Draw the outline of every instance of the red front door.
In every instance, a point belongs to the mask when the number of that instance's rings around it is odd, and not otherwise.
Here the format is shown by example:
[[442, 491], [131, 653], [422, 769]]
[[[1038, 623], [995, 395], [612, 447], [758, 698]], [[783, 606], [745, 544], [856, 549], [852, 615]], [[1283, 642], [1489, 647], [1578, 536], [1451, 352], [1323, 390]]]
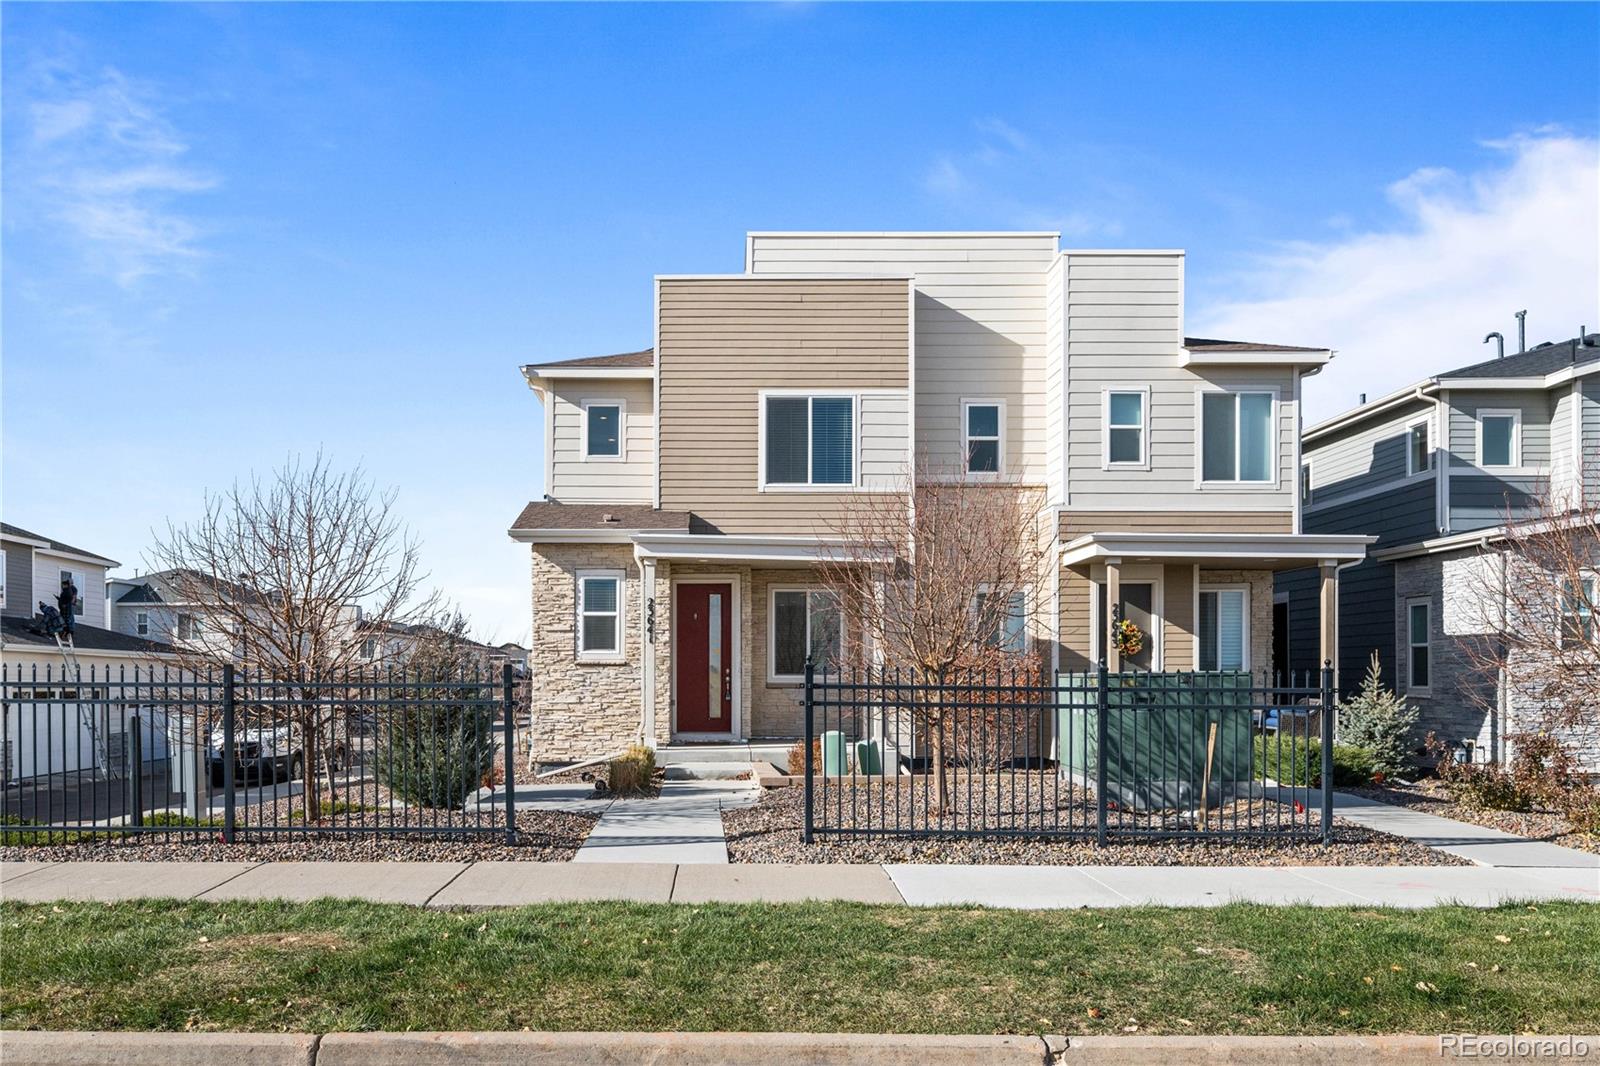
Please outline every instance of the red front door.
[[732, 621], [732, 587], [729, 583], [678, 584], [675, 595], [675, 672], [678, 733], [732, 733], [732, 680], [733, 658]]

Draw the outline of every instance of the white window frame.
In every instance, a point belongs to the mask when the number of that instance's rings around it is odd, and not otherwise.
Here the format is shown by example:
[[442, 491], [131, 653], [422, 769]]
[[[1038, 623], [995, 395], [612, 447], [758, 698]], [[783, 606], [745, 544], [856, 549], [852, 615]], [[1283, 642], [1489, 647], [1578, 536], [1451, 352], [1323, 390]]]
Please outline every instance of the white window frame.
[[[1202, 489], [1233, 491], [1277, 491], [1280, 483], [1281, 391], [1275, 387], [1243, 387], [1233, 388], [1212, 387], [1196, 389], [1194, 403], [1194, 465], [1196, 487]], [[1234, 479], [1207, 479], [1204, 475], [1204, 396], [1223, 393], [1235, 397]], [[1241, 435], [1238, 416], [1239, 398], [1243, 395], [1265, 395], [1270, 398], [1269, 421], [1269, 439], [1271, 450], [1269, 461], [1270, 477], [1265, 480], [1238, 480]]]
[[[1426, 696], [1431, 694], [1435, 663], [1432, 653], [1433, 622], [1433, 604], [1429, 597], [1409, 597], [1404, 600], [1404, 610], [1402, 620], [1404, 645], [1407, 650], [1405, 680], [1407, 694]], [[1429, 684], [1420, 686], [1413, 683], [1414, 671], [1414, 650], [1418, 647], [1425, 647], [1428, 651], [1428, 676]], [[1423, 608], [1426, 613], [1427, 640], [1420, 644], [1414, 642], [1411, 630], [1412, 610], [1417, 607]]]
[[[194, 641], [199, 639], [203, 632], [198, 615], [186, 612], [179, 612], [176, 616], [174, 628], [177, 639], [183, 641]], [[186, 619], [188, 623], [188, 632], [186, 636], [184, 632]]]
[[[1579, 571], [1579, 582], [1591, 584], [1591, 590], [1582, 593], [1591, 608], [1589, 623], [1592, 633], [1595, 626], [1600, 626], [1600, 610], [1592, 610], [1600, 605], [1596, 601], [1600, 596], [1600, 571], [1589, 568], [1584, 568]], [[1564, 577], [1557, 585], [1558, 604], [1557, 632], [1560, 645], [1565, 646], [1568, 615], [1566, 609], [1567, 601]]]
[[[766, 625], [767, 637], [766, 677], [769, 683], [784, 685], [799, 684], [804, 682], [804, 674], [778, 674], [776, 662], [776, 598], [779, 593], [804, 593], [806, 597], [805, 647], [809, 653], [811, 645], [811, 624], [810, 597], [812, 593], [831, 591], [821, 586], [788, 583], [772, 585], [768, 587]], [[842, 651], [846, 635], [845, 618], [841, 604], [840, 611], [840, 638]]]
[[[1102, 389], [1101, 406], [1101, 461], [1103, 470], [1150, 469], [1149, 429], [1150, 419], [1150, 390], [1148, 386], [1109, 386]], [[1114, 461], [1110, 459], [1111, 424], [1111, 399], [1112, 395], [1138, 395], [1140, 399], [1140, 422], [1138, 426], [1140, 445], [1140, 458], [1135, 461]], [[1136, 428], [1128, 426], [1118, 426], [1119, 429]]]
[[[795, 492], [850, 492], [858, 490], [862, 484], [861, 461], [861, 393], [857, 392], [821, 389], [772, 389], [757, 391], [758, 421], [757, 491], [778, 493]], [[812, 469], [813, 453], [810, 443], [810, 431], [812, 408], [808, 403], [807, 483], [768, 483], [767, 478], [767, 445], [765, 428], [768, 400], [774, 398], [843, 399], [851, 400], [852, 422], [852, 480], [848, 483], [815, 484], [812, 480], [814, 473]]]
[[1312, 506], [1313, 500], [1313, 459], [1305, 456], [1300, 463], [1300, 482], [1297, 486], [1301, 506], [1308, 508]]
[[[1434, 438], [1433, 421], [1430, 417], [1410, 421], [1405, 427], [1404, 438], [1407, 476], [1411, 477], [1421, 473], [1432, 471], [1434, 460]], [[1426, 466], [1418, 469], [1414, 464], [1412, 450], [1412, 433], [1419, 426], [1423, 427], [1425, 434], [1425, 446]]]
[[135, 634], [139, 636], [148, 636], [150, 632], [150, 619], [149, 612], [145, 611], [137, 611], [135, 615], [134, 623], [135, 627]]
[[8, 556], [6, 549], [0, 548], [0, 609], [6, 606], [6, 569]]
[[[581, 404], [581, 420], [580, 427], [582, 460], [588, 462], [625, 462], [627, 450], [627, 418], [626, 401], [619, 398], [607, 398], [596, 397], [583, 400]], [[589, 428], [590, 407], [615, 407], [617, 411], [618, 435], [618, 451], [616, 455], [593, 454], [589, 450], [590, 433]]]
[[[996, 480], [1004, 476], [1006, 469], [1006, 449], [1005, 445], [1007, 418], [1005, 399], [995, 398], [963, 398], [960, 402], [961, 465], [963, 476], [973, 480]], [[997, 436], [992, 438], [987, 436], [971, 437], [969, 433], [969, 410], [973, 407], [995, 407], [997, 411]], [[970, 446], [973, 441], [986, 441], [992, 439], [996, 441], [996, 470], [992, 472], [986, 471], [973, 471], [969, 468], [970, 460]]]
[[[1197, 583], [1195, 595], [1195, 609], [1193, 639], [1194, 643], [1193, 669], [1201, 672], [1200, 623], [1202, 593], [1234, 591], [1243, 592], [1241, 648], [1241, 665], [1238, 670], [1246, 673], [1253, 669], [1251, 621], [1252, 604], [1251, 599], [1251, 586], [1247, 583]], [[1220, 666], [1220, 646], [1217, 650], [1218, 672], [1229, 668]], [[1220, 640], [1220, 624], [1217, 632]]]
[[[612, 568], [580, 569], [574, 574], [575, 646], [576, 659], [581, 662], [619, 663], [625, 661], [625, 619], [627, 595], [625, 570]], [[616, 648], [588, 649], [584, 646], [584, 620], [587, 615], [616, 617]], [[615, 612], [591, 612], [586, 609], [586, 582], [592, 579], [615, 580], [617, 584]]]
[[[1516, 409], [1483, 408], [1476, 411], [1474, 417], [1475, 439], [1475, 458], [1478, 468], [1486, 470], [1512, 470], [1520, 467], [1522, 459], [1522, 412], [1520, 408]], [[1483, 444], [1483, 425], [1485, 418], [1498, 417], [1510, 418], [1512, 422], [1510, 463], [1506, 464], [1489, 464], [1485, 462]]]
[[75, 618], [81, 618], [86, 605], [84, 586], [80, 583], [77, 571], [66, 568], [59, 568], [57, 583], [53, 591], [52, 600], [59, 594], [62, 576], [69, 576], [77, 590], [74, 607]]
[[359, 652], [361, 658], [369, 661], [375, 659], [377, 655], [377, 642], [375, 638], [368, 637], [361, 640]]
[[[1031, 597], [1026, 589], [1015, 589], [1012, 593], [1013, 597], [1022, 596], [1022, 618], [1023, 624], [1022, 647], [1014, 652], [1009, 649], [1001, 648], [1011, 654], [1023, 655], [1027, 653], [1033, 641], [1033, 635], [1029, 630], [1028, 624], [1031, 619]], [[979, 610], [977, 600], [978, 596], [989, 596], [993, 588], [987, 583], [981, 583], [975, 593], [970, 608], [972, 619], [976, 621]]]

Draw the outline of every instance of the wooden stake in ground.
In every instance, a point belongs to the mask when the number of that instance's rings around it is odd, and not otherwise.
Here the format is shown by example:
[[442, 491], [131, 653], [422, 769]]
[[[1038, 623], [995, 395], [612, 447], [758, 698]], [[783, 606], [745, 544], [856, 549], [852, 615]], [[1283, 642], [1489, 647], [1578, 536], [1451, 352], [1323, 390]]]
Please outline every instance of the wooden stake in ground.
[[1217, 723], [1211, 722], [1208, 728], [1208, 736], [1202, 786], [1202, 815], [1201, 828], [1206, 830], [1209, 826], [1209, 784], [1211, 777], [1214, 753], [1218, 727]]

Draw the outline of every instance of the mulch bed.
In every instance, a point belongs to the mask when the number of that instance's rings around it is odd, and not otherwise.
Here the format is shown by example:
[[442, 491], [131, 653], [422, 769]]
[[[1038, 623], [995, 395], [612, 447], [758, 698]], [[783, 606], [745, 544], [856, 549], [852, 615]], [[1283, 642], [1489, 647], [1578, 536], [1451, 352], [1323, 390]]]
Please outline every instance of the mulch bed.
[[1551, 811], [1517, 812], [1471, 808], [1457, 802], [1448, 788], [1436, 780], [1424, 780], [1413, 784], [1399, 783], [1343, 789], [1354, 794], [1379, 801], [1506, 832], [1531, 839], [1600, 854], [1600, 835], [1576, 831], [1561, 814]]
[[[364, 817], [369, 831], [378, 832], [385, 823], [438, 826], [440, 836], [411, 833], [384, 837], [336, 833], [251, 833], [247, 819], [242, 817], [235, 844], [222, 844], [218, 827], [182, 829], [138, 835], [84, 837], [67, 843], [11, 844], [0, 847], [0, 861], [501, 861], [569, 862], [598, 819], [592, 814], [546, 811], [517, 811], [515, 844], [506, 844], [502, 833], [466, 835], [460, 832], [461, 813], [412, 808], [398, 811], [354, 812], [338, 815], [336, 824], [360, 826]], [[492, 826], [504, 815], [484, 813], [483, 826]], [[451, 815], [459, 828], [450, 833]], [[280, 816], [278, 825], [294, 824]]]
[[[766, 790], [758, 804], [722, 812], [730, 861], [738, 863], [947, 863], [951, 864], [1201, 866], [1471, 865], [1467, 861], [1401, 838], [1335, 819], [1333, 845], [1291, 837], [1289, 819], [1298, 819], [1293, 828], [1304, 834], [1306, 815], [1267, 800], [1241, 801], [1211, 815], [1229, 826], [1263, 825], [1263, 836], [1240, 839], [1187, 840], [1154, 839], [1117, 841], [1100, 848], [1092, 839], [1095, 806], [1083, 790], [1062, 788], [1059, 802], [1052, 792], [1040, 793], [1037, 778], [1031, 783], [1034, 817], [1037, 823], [1040, 795], [1050, 796], [1055, 824], [1090, 827], [1090, 839], [1004, 838], [822, 838], [810, 845], [803, 844], [804, 790], [801, 786]], [[1009, 809], [1009, 798], [1002, 785], [1000, 804]], [[881, 811], [881, 785], [872, 803]], [[1125, 824], [1134, 825], [1137, 816], [1124, 814]], [[989, 824], [1000, 821], [991, 808]]]

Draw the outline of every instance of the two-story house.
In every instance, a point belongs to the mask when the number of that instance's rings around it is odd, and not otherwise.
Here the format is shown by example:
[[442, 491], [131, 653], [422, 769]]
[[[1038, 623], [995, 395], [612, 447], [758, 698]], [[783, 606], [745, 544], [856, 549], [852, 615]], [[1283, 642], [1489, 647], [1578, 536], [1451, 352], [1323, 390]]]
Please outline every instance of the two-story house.
[[[817, 565], [841, 547], [830, 540], [841, 512], [861, 493], [907, 493], [912, 469], [1014, 485], [1034, 500], [1059, 558], [1031, 640], [1057, 670], [1083, 670], [1104, 657], [1113, 668], [1270, 670], [1274, 570], [1313, 566], [1331, 603], [1340, 568], [1364, 558], [1366, 536], [1303, 534], [1298, 489], [1301, 384], [1332, 357], [1327, 349], [1185, 338], [1183, 331], [1184, 253], [1171, 250], [1060, 250], [1057, 233], [749, 233], [742, 274], [657, 276], [654, 287], [655, 345], [642, 351], [527, 365], [522, 372], [544, 406], [545, 498], [522, 509], [509, 534], [531, 546], [535, 640], [531, 653], [535, 756], [544, 762], [601, 754], [631, 743], [794, 737], [803, 731], [802, 672], [806, 657], [838, 640], [837, 606], [818, 590]], [[1121, 663], [1106, 634], [1113, 604], [1152, 636], [1132, 663]]]
[[[1533, 514], [1541, 496], [1549, 492], [1591, 511], [1600, 489], [1600, 335], [1589, 334], [1438, 374], [1310, 427], [1303, 436], [1302, 514], [1306, 530], [1318, 533], [1363, 532], [1377, 537], [1369, 558], [1346, 573], [1340, 589], [1338, 654], [1345, 688], [1358, 683], [1374, 650], [1388, 679], [1420, 712], [1419, 728], [1497, 759], [1504, 756], [1503, 737], [1517, 731], [1517, 694], [1475, 667], [1469, 644], [1486, 633], [1484, 560], [1501, 538], [1507, 521]], [[1281, 574], [1276, 595], [1292, 665], [1307, 665], [1318, 653], [1316, 634], [1320, 616], [1313, 573]], [[1600, 743], [1587, 756], [1600, 757]]]

